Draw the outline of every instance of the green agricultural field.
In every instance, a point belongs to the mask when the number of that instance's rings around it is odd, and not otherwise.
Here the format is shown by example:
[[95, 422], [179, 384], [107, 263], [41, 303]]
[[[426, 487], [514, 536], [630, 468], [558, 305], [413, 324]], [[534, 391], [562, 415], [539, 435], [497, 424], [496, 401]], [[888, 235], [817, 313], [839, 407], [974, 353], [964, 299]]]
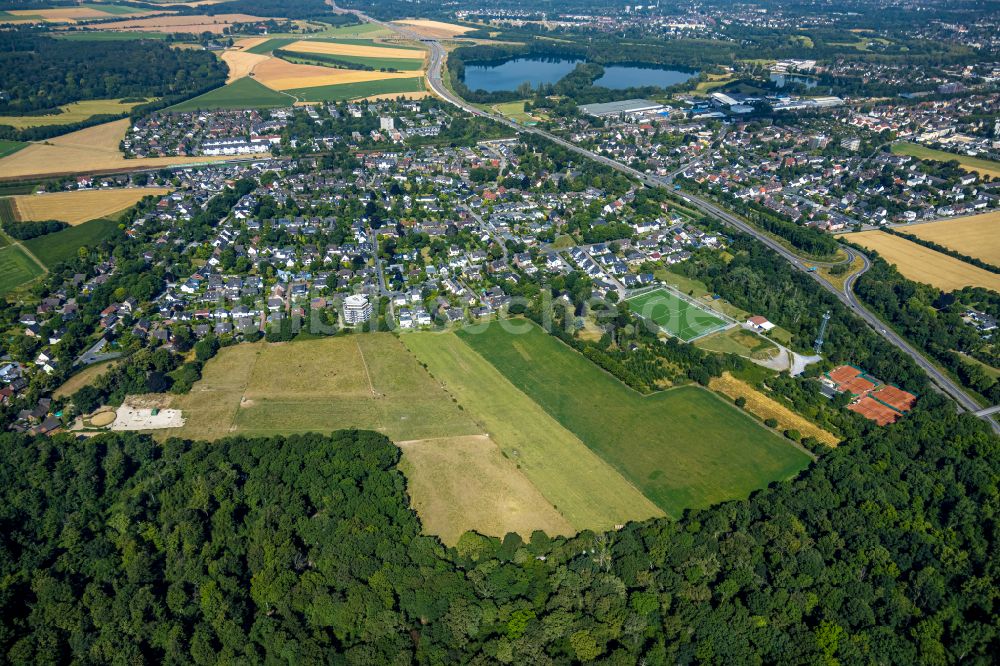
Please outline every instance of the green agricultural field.
[[246, 52], [261, 55], [266, 55], [275, 50], [280, 49], [287, 45], [299, 40], [301, 38], [291, 37], [286, 38], [273, 38], [256, 45], [246, 50]]
[[105, 219], [97, 219], [50, 234], [28, 240], [23, 243], [40, 261], [50, 268], [77, 255], [78, 250], [82, 247], [93, 247], [121, 233], [117, 224], [113, 221]]
[[[0, 199], [0, 225], [10, 224], [18, 221], [13, 198], [5, 197]], [[0, 238], [4, 238], [1, 234]]]
[[11, 291], [43, 274], [43, 269], [27, 255], [19, 245], [8, 244], [0, 249], [0, 297], [4, 296]]
[[169, 110], [178, 112], [185, 111], [231, 109], [254, 108], [273, 108], [289, 106], [295, 101], [287, 95], [270, 89], [249, 77], [244, 77], [222, 87], [172, 106]]
[[720, 330], [727, 325], [726, 321], [702, 308], [682, 299], [665, 289], [657, 289], [627, 300], [630, 309], [645, 319], [651, 321], [664, 331], [685, 341], [689, 341], [714, 331]]
[[523, 124], [536, 123], [537, 119], [525, 111], [525, 100], [517, 101], [493, 105], [492, 110], [501, 114], [515, 121]]
[[810, 455], [781, 438], [711, 392], [697, 386], [682, 387], [648, 396], [638, 394], [570, 348], [526, 320], [507, 321], [506, 328], [517, 327], [521, 333], [510, 332], [498, 323], [463, 329], [456, 334], [497, 368], [510, 381], [642, 491], [670, 516], [679, 517], [685, 509], [703, 507], [725, 500], [741, 498], [771, 482], [791, 477], [809, 465]]
[[933, 149], [922, 145], [904, 142], [892, 144], [891, 150], [895, 154], [912, 156], [922, 160], [930, 160], [944, 162], [957, 161], [962, 168], [968, 171], [976, 171], [982, 176], [986, 176], [995, 179], [1000, 179], [1000, 162], [984, 159]]
[[419, 92], [424, 90], [423, 76], [411, 78], [399, 78], [296, 89], [285, 91], [301, 101], [322, 102], [331, 102], [348, 100], [386, 94], [398, 94], [412, 92]]
[[357, 39], [345, 38], [335, 38], [333, 39], [321, 39], [315, 40], [324, 42], [355, 45], [397, 49], [419, 51], [425, 50], [420, 47], [394, 42], [379, 42], [372, 39], [367, 39], [361, 38]]
[[0, 183], [0, 197], [5, 197], [17, 195], [28, 194], [34, 193], [39, 184], [38, 182], [24, 181], [12, 181], [10, 182]]
[[22, 149], [28, 145], [28, 143], [8, 140], [0, 140], [0, 158], [2, 158], [12, 154]]
[[419, 332], [399, 336], [402, 341], [476, 422], [482, 432], [487, 432], [508, 459], [512, 460], [537, 489], [577, 530], [590, 529], [596, 530], [611, 529], [617, 525], [661, 515], [661, 511], [632, 484], [514, 385], [491, 364], [453, 333]]
[[348, 26], [338, 26], [330, 27], [322, 32], [309, 35], [312, 37], [345, 37], [367, 35], [369, 36], [394, 35], [395, 33], [375, 23], [361, 23], [363, 24]]
[[183, 428], [164, 431], [162, 435], [214, 439], [230, 434], [266, 435], [330, 431], [352, 427], [380, 431], [395, 440], [413, 440], [481, 434], [478, 427], [429, 376], [397, 338], [387, 333], [345, 336], [278, 344], [239, 345], [221, 350], [217, 358], [205, 365], [203, 380], [197, 382], [189, 394], [175, 398], [173, 406], [181, 409], [187, 421]]
[[318, 54], [314, 53], [283, 51], [280, 57], [291, 62], [335, 67], [342, 63], [349, 63], [372, 68], [376, 70], [418, 71], [422, 69], [424, 62], [420, 60], [409, 58], [379, 58], [358, 56]]

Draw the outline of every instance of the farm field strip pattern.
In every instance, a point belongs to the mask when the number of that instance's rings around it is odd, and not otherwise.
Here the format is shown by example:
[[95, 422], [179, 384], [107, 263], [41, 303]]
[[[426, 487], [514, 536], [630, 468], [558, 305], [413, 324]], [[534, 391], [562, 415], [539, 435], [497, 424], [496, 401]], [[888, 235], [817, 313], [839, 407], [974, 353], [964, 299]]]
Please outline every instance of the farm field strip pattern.
[[282, 91], [343, 84], [385, 80], [414, 78], [413, 72], [387, 72], [339, 69], [317, 65], [295, 64], [279, 58], [272, 57], [257, 64], [254, 68], [254, 80], [274, 90]]
[[[576, 352], [532, 324], [517, 336], [496, 324], [474, 331], [458, 330], [458, 336], [492, 364], [515, 385], [643, 491], [645, 495], [669, 515], [678, 516], [687, 508], [699, 508], [730, 499], [741, 498], [773, 481], [792, 477], [808, 465], [811, 458], [711, 392], [699, 387], [682, 387], [643, 397], [606, 374]], [[531, 352], [531, 362], [525, 360], [512, 346], [515, 339]]]
[[520, 469], [547, 500], [577, 529], [610, 529], [630, 521], [665, 515], [639, 489], [589, 448], [500, 372], [497, 368], [453, 333], [417, 332], [399, 336], [405, 345], [466, 411]]
[[354, 56], [371, 58], [404, 59], [422, 60], [426, 57], [423, 51], [385, 46], [314, 40], [302, 40], [287, 44], [281, 48], [288, 51], [326, 55]]
[[976, 286], [1000, 292], [1000, 276], [957, 259], [925, 247], [901, 237], [876, 230], [847, 234], [843, 238], [877, 252], [888, 262], [895, 265], [902, 275], [911, 280], [931, 285], [945, 291], [951, 291], [968, 286]]

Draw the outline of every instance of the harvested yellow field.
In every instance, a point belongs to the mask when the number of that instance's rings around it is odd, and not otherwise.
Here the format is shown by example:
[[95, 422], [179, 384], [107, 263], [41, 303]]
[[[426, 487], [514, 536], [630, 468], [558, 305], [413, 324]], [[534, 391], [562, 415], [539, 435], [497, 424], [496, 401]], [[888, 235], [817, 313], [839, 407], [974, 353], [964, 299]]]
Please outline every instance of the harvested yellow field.
[[226, 63], [229, 68], [229, 73], [227, 79], [227, 84], [231, 82], [248, 75], [253, 71], [255, 66], [264, 61], [269, 59], [271, 56], [254, 54], [241, 51], [224, 51], [220, 56], [221, 60]]
[[97, 114], [116, 114], [125, 113], [143, 102], [137, 102], [123, 103], [118, 100], [113, 99], [109, 100], [86, 100], [60, 106], [62, 113], [49, 115], [27, 116], [0, 116], [0, 125], [9, 125], [19, 129], [39, 126], [64, 125], [84, 121]]
[[465, 531], [474, 530], [482, 534], [501, 538], [509, 532], [516, 532], [527, 542], [534, 530], [541, 530], [551, 536], [576, 534], [575, 530], [529, 480], [513, 461], [503, 456], [498, 446], [487, 436], [468, 436], [438, 439], [406, 441], [397, 443], [403, 453], [400, 468], [407, 477], [407, 488], [413, 507], [419, 515], [425, 533], [438, 535], [446, 545], [454, 545]]
[[126, 160], [119, 150], [119, 144], [124, 137], [130, 122], [128, 118], [77, 131], [38, 143], [34, 143], [0, 160], [0, 179], [5, 179], [107, 171], [201, 163], [231, 159], [224, 156], [176, 157], [132, 159]]
[[269, 40], [269, 36], [265, 36], [261, 37], [253, 37], [241, 39], [234, 42], [234, 47], [245, 51]]
[[235, 23], [266, 21], [266, 19], [245, 14], [219, 14], [214, 16], [202, 15], [170, 16], [159, 16], [142, 19], [131, 19], [101, 24], [102, 30], [123, 31], [185, 33], [197, 33], [210, 32], [216, 34], [222, 34], [223, 30]]
[[1000, 265], [1000, 210], [988, 213], [956, 219], [916, 225], [899, 230], [904, 232], [949, 248], [957, 252], [980, 259], [994, 265]]
[[422, 37], [434, 39], [444, 38], [445, 39], [454, 37], [474, 30], [474, 28], [439, 21], [418, 19], [412, 19], [410, 20], [399, 20], [394, 23], [408, 29]]
[[170, 190], [166, 188], [109, 188], [96, 190], [83, 190], [15, 196], [13, 200], [19, 219], [25, 221], [60, 220], [75, 226], [91, 220], [112, 215], [130, 207], [146, 196], [167, 194]]
[[413, 78], [417, 73], [411, 71], [394, 73], [341, 69], [310, 65], [294, 64], [279, 58], [270, 58], [255, 66], [253, 74], [255, 80], [275, 90], [283, 90], [398, 78]]
[[283, 47], [284, 50], [297, 52], [330, 55], [357, 56], [362, 57], [385, 58], [423, 59], [425, 55], [423, 51], [376, 46], [303, 40], [295, 42]]
[[[103, 18], [110, 18], [114, 15], [95, 8], [78, 6], [58, 7], [60, 8], [40, 9], [6, 10], [4, 12], [18, 18], [8, 19], [0, 19], [0, 23], [30, 23], [34, 22], [57, 23], [74, 23], [78, 21]], [[137, 15], [147, 15], [154, 12], [142, 11]]]
[[945, 291], [951, 291], [969, 286], [977, 286], [1000, 292], [1000, 276], [917, 244], [903, 238], [878, 231], [867, 231], [847, 235], [846, 239], [878, 252], [888, 263], [894, 264], [901, 274], [911, 280], [931, 285]]
[[743, 397], [746, 401], [745, 409], [763, 420], [773, 417], [778, 423], [778, 430], [796, 430], [804, 437], [812, 437], [826, 445], [833, 447], [839, 443], [839, 439], [831, 433], [819, 427], [758, 390], [727, 372], [720, 377], [714, 378], [709, 383], [710, 388], [734, 400], [738, 397]]

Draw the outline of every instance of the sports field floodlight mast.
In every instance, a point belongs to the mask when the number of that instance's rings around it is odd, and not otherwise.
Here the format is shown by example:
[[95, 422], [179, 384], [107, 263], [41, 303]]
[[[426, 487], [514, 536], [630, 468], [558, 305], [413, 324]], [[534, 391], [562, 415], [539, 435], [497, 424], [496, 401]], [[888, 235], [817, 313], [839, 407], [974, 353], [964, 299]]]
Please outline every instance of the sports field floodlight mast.
[[823, 316], [815, 343], [815, 351], [817, 355], [821, 353], [821, 349], [823, 344], [827, 326], [831, 316], [829, 309]]

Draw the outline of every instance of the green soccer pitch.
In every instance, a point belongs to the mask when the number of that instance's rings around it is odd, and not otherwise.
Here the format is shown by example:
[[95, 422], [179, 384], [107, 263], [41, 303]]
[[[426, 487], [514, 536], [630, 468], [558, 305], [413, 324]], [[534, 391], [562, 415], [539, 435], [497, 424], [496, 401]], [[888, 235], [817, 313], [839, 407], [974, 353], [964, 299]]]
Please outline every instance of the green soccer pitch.
[[663, 289], [657, 289], [631, 298], [627, 302], [631, 310], [643, 318], [652, 322], [664, 331], [687, 342], [725, 327], [728, 323], [721, 318]]

